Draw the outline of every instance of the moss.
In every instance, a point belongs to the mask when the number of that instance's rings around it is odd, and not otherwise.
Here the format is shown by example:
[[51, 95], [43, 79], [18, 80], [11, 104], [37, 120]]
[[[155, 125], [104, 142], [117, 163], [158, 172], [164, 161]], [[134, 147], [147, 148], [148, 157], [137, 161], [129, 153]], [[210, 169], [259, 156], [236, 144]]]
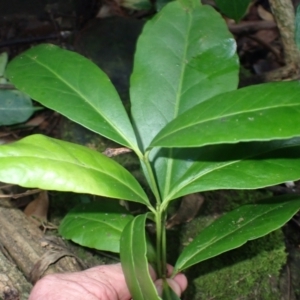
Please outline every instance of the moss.
[[[189, 279], [190, 285], [184, 299], [194, 300], [203, 299], [220, 299], [224, 300], [241, 299], [280, 299], [279, 280], [279, 276], [282, 266], [286, 263], [287, 255], [285, 251], [284, 237], [281, 230], [277, 230], [262, 238], [248, 242], [243, 246], [239, 248], [210, 259], [190, 268], [187, 273]], [[181, 228], [181, 245], [183, 246], [187, 244], [204, 228], [214, 221], [224, 211], [231, 210], [243, 204], [256, 201], [269, 195], [269, 193], [264, 191], [217, 191], [219, 192], [206, 193], [206, 203], [200, 215], [195, 219]]]
[[263, 190], [221, 190], [212, 192], [208, 192], [204, 193], [205, 200], [206, 200], [202, 210], [203, 214], [211, 215], [213, 213], [221, 213], [232, 210], [244, 204], [252, 203], [264, 198], [270, 197], [273, 195], [270, 191], [262, 189]]
[[224, 300], [241, 299], [280, 299], [279, 282], [279, 274], [282, 266], [286, 261], [286, 256], [282, 233], [280, 230], [260, 239], [249, 242], [241, 248], [230, 251], [217, 257], [203, 262], [192, 268], [189, 272], [189, 277], [193, 277], [193, 286], [189, 289], [186, 299], [220, 299]]

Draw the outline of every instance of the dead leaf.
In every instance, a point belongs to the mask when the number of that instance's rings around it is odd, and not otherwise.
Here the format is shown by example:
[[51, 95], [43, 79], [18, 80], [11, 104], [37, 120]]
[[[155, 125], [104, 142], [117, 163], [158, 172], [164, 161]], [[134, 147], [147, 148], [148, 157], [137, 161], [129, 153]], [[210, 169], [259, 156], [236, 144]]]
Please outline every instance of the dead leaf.
[[[0, 198], [9, 199], [17, 199], [29, 196], [29, 195], [36, 194], [42, 190], [38, 189], [31, 189], [33, 190], [28, 190], [24, 192], [16, 194], [3, 195], [2, 193], [0, 196]], [[6, 185], [5, 187], [1, 186], [1, 189], [3, 189], [7, 187], [11, 187], [15, 185]]]
[[259, 16], [262, 20], [269, 21], [274, 21], [274, 18], [272, 14], [266, 10], [264, 9], [262, 5], [258, 5], [257, 10], [257, 12]]
[[167, 221], [166, 228], [169, 229], [176, 225], [187, 222], [189, 222], [196, 216], [204, 201], [204, 197], [201, 194], [197, 193], [193, 193], [195, 194], [191, 194], [184, 196], [182, 200], [179, 208], [177, 212]]
[[25, 123], [25, 126], [33, 127], [37, 127], [41, 125], [44, 121], [45, 123], [46, 115], [39, 114], [41, 115], [38, 115], [32, 118]]
[[[279, 34], [278, 29], [274, 28], [275, 29], [265, 29], [257, 31], [254, 35], [254, 36], [262, 41], [266, 44], [270, 44], [274, 41], [279, 37]], [[280, 52], [280, 50], [277, 50], [277, 52]]]
[[47, 191], [41, 191], [36, 198], [27, 205], [24, 211], [24, 212], [28, 218], [29, 217], [32, 222], [34, 223], [38, 226], [40, 226], [47, 222], [47, 216], [49, 204], [49, 200]]
[[115, 15], [113, 10], [112, 7], [112, 6], [105, 4], [103, 5], [102, 5], [96, 16], [96, 18], [105, 18], [110, 17]]
[[125, 147], [120, 147], [122, 148], [108, 148], [103, 152], [101, 153], [107, 156], [108, 157], [112, 157], [127, 153], [131, 152], [132, 150]]

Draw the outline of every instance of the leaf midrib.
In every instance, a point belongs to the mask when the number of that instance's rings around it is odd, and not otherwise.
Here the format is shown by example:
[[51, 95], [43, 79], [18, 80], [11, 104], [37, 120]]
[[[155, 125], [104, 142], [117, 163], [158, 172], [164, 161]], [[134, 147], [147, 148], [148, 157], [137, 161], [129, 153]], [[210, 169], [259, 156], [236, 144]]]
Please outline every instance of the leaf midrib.
[[[187, 184], [183, 185], [177, 184], [179, 185], [174, 184], [177, 188], [171, 191], [172, 193], [167, 196], [166, 201], [170, 201], [173, 199], [173, 195], [175, 195], [181, 190], [185, 188], [192, 183], [202, 177], [212, 172], [214, 172], [220, 169], [225, 168], [236, 163], [238, 163], [242, 161], [260, 156], [268, 153], [274, 151], [287, 148], [299, 147], [299, 143], [295, 145], [287, 145], [285, 146], [263, 151], [253, 156], [250, 154], [241, 159], [232, 161], [228, 163], [217, 167], [207, 171], [208, 172], [201, 173], [201, 175], [197, 176], [194, 177], [193, 180], [188, 181]], [[176, 181], [182, 182], [180, 179]]]
[[294, 103], [296, 104], [285, 105], [269, 106], [264, 108], [260, 108], [249, 110], [245, 112], [240, 112], [231, 113], [223, 115], [220, 115], [210, 118], [196, 122], [187, 124], [184, 126], [179, 127], [175, 130], [164, 135], [161, 135], [155, 142], [155, 144], [161, 140], [171, 135], [173, 135], [183, 130], [197, 126], [202, 125], [209, 122], [217, 120], [221, 118], [225, 118], [237, 116], [241, 116], [245, 114], [256, 112], [264, 112], [267, 110], [284, 108], [289, 107], [296, 107], [300, 106], [300, 103]]
[[[186, 60], [188, 48], [188, 42], [190, 35], [192, 20], [191, 21], [191, 16], [189, 13], [189, 18], [188, 31], [187, 29], [188, 34], [185, 35], [185, 44], [184, 51], [181, 62], [182, 68], [181, 76], [180, 76], [178, 89], [177, 90], [176, 100], [175, 103], [176, 103], [173, 116], [173, 121], [178, 115], [179, 107], [182, 94], [182, 88], [184, 76], [186, 68], [186, 64], [184, 63]], [[171, 149], [168, 149], [168, 161], [167, 163], [166, 182], [163, 195], [164, 196], [168, 194], [172, 177], [172, 171], [174, 164], [174, 160], [172, 156], [173, 149], [169, 148]]]
[[[132, 234], [131, 233], [130, 244], [132, 251], [130, 251], [131, 255], [131, 260], [133, 269], [136, 275], [136, 269], [137, 269], [134, 258], [135, 251], [134, 251], [136, 248], [133, 243], [135, 241], [133, 241], [135, 236], [134, 235], [134, 227], [138, 217], [137, 217], [131, 222], [130, 226], [131, 230], [130, 230]], [[141, 287], [138, 280], [135, 277], [135, 281], [137, 288], [138, 286], [139, 294], [142, 295]], [[139, 254], [139, 250], [137, 254], [138, 256]], [[144, 300], [144, 297], [143, 298]]]
[[[95, 218], [80, 216], [76, 215], [76, 219], [78, 220], [79, 219], [83, 220], [92, 221], [96, 223], [101, 223], [101, 224], [111, 228], [119, 232], [120, 233], [122, 233], [123, 229], [122, 227], [121, 229], [115, 226], [114, 226], [110, 223], [105, 222], [102, 220]], [[80, 224], [79, 228], [81, 226]]]
[[[219, 238], [216, 238], [213, 243], [202, 248], [198, 251], [191, 255], [189, 259], [185, 261], [185, 263], [192, 260], [192, 259], [200, 253], [207, 249], [209, 247], [221, 240], [233, 234], [237, 231], [241, 229], [251, 222], [252, 222], [258, 218], [259, 218], [265, 215], [274, 210], [276, 210], [280, 208], [281, 207], [276, 206], [276, 208], [272, 208], [272, 207], [267, 211], [262, 214], [258, 215], [260, 216], [255, 216], [247, 222], [243, 223], [243, 226], [238, 227], [233, 231], [229, 232], [231, 233], [226, 234]], [[248, 237], [242, 244], [243, 244], [250, 240]], [[229, 249], [227, 250], [233, 249], [239, 246], [238, 244], [238, 246], [233, 246], [235, 247]], [[277, 229], [271, 229], [269, 232], [270, 232]], [[278, 228], [282, 226], [280, 225], [279, 225]], [[259, 237], [258, 235], [257, 239]], [[214, 256], [209, 257], [210, 258]], [[217, 253], [216, 255], [218, 255]], [[282, 208], [282, 205], [281, 206]]]
[[28, 55], [28, 54], [24, 56], [26, 56], [33, 62], [34, 62], [38, 64], [46, 69], [51, 73], [55, 75], [59, 79], [60, 79], [62, 83], [63, 83], [67, 86], [83, 99], [89, 106], [102, 116], [105, 120], [124, 140], [125, 141], [134, 149], [135, 149], [135, 146], [131, 144], [130, 140], [129, 142], [126, 136], [124, 136], [122, 132], [120, 132], [119, 128], [112, 125], [115, 125], [99, 111], [85, 96], [74, 87], [71, 85], [54, 71], [54, 70], [49, 67], [48, 67], [36, 58], [33, 58]]
[[[113, 179], [127, 187], [136, 195], [137, 195], [142, 198], [145, 202], [146, 199], [140, 195], [136, 193], [137, 192], [133, 190], [130, 185], [124, 184], [127, 183], [120, 180], [116, 177], [112, 176], [112, 174], [103, 171], [101, 172], [100, 170], [93, 168], [92, 167], [88, 168], [83, 165], [79, 163], [68, 161], [61, 160], [57, 159], [53, 159], [48, 157], [47, 158], [38, 156], [37, 155], [33, 156], [26, 156], [22, 155], [24, 156], [14, 156], [13, 158], [28, 159], [38, 159], [50, 161], [61, 163], [62, 162], [65, 164], [74, 165], [79, 167], [85, 169], [98, 172], [99, 173], [103, 174]], [[5, 159], [8, 157], [2, 156], [0, 159], [1, 161], [1, 158]], [[12, 158], [10, 155], [9, 159], [10, 158]]]

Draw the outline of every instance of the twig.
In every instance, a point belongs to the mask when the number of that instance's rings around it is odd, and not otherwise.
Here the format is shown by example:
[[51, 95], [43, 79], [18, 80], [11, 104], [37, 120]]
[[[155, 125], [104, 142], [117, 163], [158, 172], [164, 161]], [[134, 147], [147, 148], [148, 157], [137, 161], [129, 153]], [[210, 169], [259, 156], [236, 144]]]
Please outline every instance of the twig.
[[66, 38], [70, 36], [72, 32], [68, 31], [62, 31], [58, 34], [56, 33], [45, 36], [32, 37], [17, 39], [0, 42], [0, 48], [10, 46], [22, 44], [30, 44], [32, 43], [39, 42], [47, 40], [51, 40], [55, 39]]
[[111, 157], [118, 156], [118, 155], [127, 153], [132, 152], [132, 150], [125, 147], [120, 147], [122, 148], [108, 148], [103, 152], [101, 153], [103, 154], [107, 156], [107, 157]]
[[277, 70], [270, 72], [266, 75], [266, 79], [269, 81], [284, 79], [289, 77], [294, 78], [299, 76], [300, 58], [299, 52], [295, 42], [295, 22], [294, 9], [291, 0], [269, 0], [270, 5], [280, 33], [283, 47], [284, 51], [284, 57], [286, 66]]
[[276, 28], [276, 23], [272, 21], [246, 21], [236, 24], [228, 24], [228, 27], [230, 31], [234, 34], [239, 34], [254, 33], [257, 31], [267, 29], [271, 29]]
[[[9, 188], [15, 185], [13, 184], [3, 184], [5, 185], [0, 185], [0, 189], [4, 189]], [[0, 136], [1, 138], [1, 134]]]
[[27, 190], [26, 192], [12, 195], [0, 195], [0, 199], [6, 199], [10, 198], [12, 199], [16, 199], [30, 195], [35, 194], [36, 194], [42, 191], [41, 189], [33, 189], [31, 190]]
[[300, 229], [300, 223], [294, 218], [292, 218], [291, 221], [294, 222]]
[[0, 84], [0, 89], [16, 89], [14, 85], [10, 84]]
[[276, 49], [269, 44], [258, 38], [252, 35], [248, 35], [250, 36], [246, 36], [249, 38], [260, 44], [264, 47], [268, 49], [271, 53], [272, 52], [275, 57], [275, 59], [276, 59], [278, 63], [282, 65], [283, 64], [282, 57], [281, 59], [280, 55]]

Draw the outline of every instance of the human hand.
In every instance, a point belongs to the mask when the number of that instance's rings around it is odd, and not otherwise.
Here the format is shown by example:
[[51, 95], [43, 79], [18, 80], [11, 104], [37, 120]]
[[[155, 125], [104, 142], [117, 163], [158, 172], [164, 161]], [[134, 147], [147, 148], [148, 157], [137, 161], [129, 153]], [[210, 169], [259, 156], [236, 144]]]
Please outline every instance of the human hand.
[[[114, 264], [112, 265], [101, 265], [84, 271], [72, 273], [56, 274], [47, 275], [37, 282], [32, 291], [28, 300], [112, 300], [128, 300], [132, 298], [126, 284], [123, 272], [120, 264]], [[187, 288], [187, 280], [184, 274], [177, 274], [173, 279], [167, 278], [168, 283], [178, 296]], [[163, 284], [162, 279], [156, 279], [156, 275], [153, 269], [150, 266], [150, 274], [159, 293], [161, 293]], [[172, 273], [173, 267], [169, 265], [167, 267], [169, 277]]]

